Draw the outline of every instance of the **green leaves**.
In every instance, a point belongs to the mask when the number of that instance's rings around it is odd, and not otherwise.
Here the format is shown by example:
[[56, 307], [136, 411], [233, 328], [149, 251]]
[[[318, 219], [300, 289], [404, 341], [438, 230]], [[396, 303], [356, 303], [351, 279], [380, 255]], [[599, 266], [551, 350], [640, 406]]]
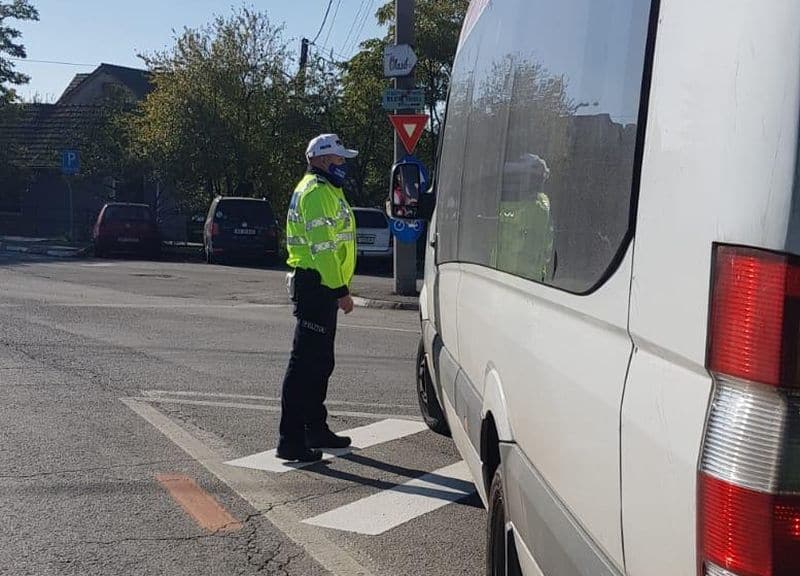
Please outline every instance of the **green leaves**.
[[25, 21], [29, 20], [38, 21], [38, 13], [28, 0], [14, 0], [10, 2], [0, 1], [0, 106], [14, 102], [17, 98], [16, 92], [10, 85], [21, 85], [26, 83], [31, 79], [27, 76], [15, 71], [14, 63], [7, 58], [25, 58], [27, 54], [24, 46], [16, 41], [21, 37], [21, 33], [16, 29], [8, 25], [7, 20]]

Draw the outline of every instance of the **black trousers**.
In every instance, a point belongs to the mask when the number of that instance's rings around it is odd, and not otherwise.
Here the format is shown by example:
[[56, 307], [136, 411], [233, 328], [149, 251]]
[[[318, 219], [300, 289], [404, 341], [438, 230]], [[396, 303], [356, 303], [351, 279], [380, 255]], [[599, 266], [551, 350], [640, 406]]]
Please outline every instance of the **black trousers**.
[[305, 427], [324, 425], [327, 418], [327, 411], [324, 404], [327, 395], [328, 381], [335, 367], [334, 349], [338, 312], [338, 302], [331, 290], [323, 286], [318, 272], [298, 269], [295, 274], [294, 316], [297, 320], [289, 363], [282, 386], [282, 411], [280, 425], [280, 446], [302, 446], [305, 442]]

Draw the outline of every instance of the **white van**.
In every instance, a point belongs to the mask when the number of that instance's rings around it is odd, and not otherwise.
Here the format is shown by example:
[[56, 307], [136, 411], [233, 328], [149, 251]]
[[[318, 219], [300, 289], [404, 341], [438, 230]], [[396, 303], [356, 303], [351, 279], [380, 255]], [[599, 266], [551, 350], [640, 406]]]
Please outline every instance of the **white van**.
[[450, 430], [488, 509], [487, 574], [566, 576], [787, 576], [800, 574], [800, 214], [798, 123], [800, 115], [800, 3], [796, 0], [472, 0], [456, 59], [435, 180], [436, 211], [431, 223], [421, 310], [423, 334], [419, 364], [419, 396], [426, 420], [436, 431]]

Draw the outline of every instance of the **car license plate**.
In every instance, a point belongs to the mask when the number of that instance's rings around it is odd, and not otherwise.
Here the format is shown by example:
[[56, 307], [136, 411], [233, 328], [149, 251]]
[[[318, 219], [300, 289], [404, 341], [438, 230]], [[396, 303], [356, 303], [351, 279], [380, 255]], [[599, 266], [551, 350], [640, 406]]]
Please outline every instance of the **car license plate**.
[[361, 244], [370, 245], [374, 244], [375, 240], [375, 236], [369, 235], [358, 235], [357, 238], [357, 243]]
[[118, 237], [118, 242], [123, 243], [139, 243], [140, 239], [139, 238], [127, 237]]
[[238, 228], [234, 230], [234, 234], [239, 235], [253, 235], [257, 234], [255, 229], [246, 228]]

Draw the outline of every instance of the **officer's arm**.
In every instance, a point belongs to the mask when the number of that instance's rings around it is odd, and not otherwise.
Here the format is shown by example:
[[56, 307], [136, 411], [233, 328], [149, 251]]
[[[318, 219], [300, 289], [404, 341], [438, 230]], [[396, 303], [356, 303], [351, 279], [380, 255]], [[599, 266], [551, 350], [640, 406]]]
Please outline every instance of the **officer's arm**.
[[340, 298], [349, 294], [349, 290], [343, 278], [341, 266], [336, 254], [338, 244], [335, 232], [337, 210], [338, 206], [325, 194], [318, 190], [311, 190], [302, 198], [302, 211], [306, 225], [306, 232], [315, 269], [320, 273], [323, 285], [333, 290], [336, 297]]

